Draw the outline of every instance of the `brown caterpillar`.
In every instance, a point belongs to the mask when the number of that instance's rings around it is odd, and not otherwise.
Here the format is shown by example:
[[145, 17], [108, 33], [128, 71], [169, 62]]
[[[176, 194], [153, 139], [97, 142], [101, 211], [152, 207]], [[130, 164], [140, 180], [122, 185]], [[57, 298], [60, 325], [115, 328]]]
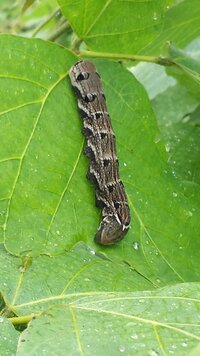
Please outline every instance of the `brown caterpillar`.
[[99, 75], [94, 64], [88, 61], [79, 61], [70, 69], [70, 75], [71, 82], [78, 99], [78, 107], [83, 120], [83, 132], [86, 138], [87, 143], [84, 152], [88, 157], [90, 161], [87, 177], [93, 182], [96, 190], [96, 206], [102, 208], [102, 220], [94, 239], [97, 243], [105, 245], [113, 244], [123, 239], [129, 228], [130, 224], [130, 212], [124, 187], [119, 177], [118, 162], [116, 151], [115, 138], [107, 108], [102, 86]]

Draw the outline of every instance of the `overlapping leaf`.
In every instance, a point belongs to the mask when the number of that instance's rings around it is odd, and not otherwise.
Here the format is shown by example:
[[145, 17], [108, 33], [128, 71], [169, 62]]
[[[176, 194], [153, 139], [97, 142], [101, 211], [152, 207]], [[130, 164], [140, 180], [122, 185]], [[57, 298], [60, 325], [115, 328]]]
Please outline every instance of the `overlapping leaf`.
[[9, 321], [5, 318], [0, 316], [0, 348], [1, 354], [7, 356], [14, 355], [16, 351], [18, 339], [19, 337], [19, 332], [17, 332], [11, 322]]
[[[34, 348], [36, 355], [41, 349], [45, 354], [55, 355], [58, 349], [61, 356], [67, 353], [95, 355], [100, 355], [104, 353], [119, 355], [122, 353], [128, 354], [141, 355], [173, 354], [182, 356], [187, 354], [200, 341], [199, 326], [199, 300], [195, 298], [199, 291], [199, 285], [183, 285], [181, 289], [179, 285], [171, 288], [165, 288], [161, 291], [153, 292], [142, 292], [126, 294], [120, 293], [114, 293], [111, 295], [102, 294], [98, 296], [86, 297], [70, 303], [64, 303], [62, 306], [51, 308], [39, 318], [30, 323], [30, 325], [20, 337], [17, 355], [26, 355]], [[55, 340], [53, 336], [56, 329], [58, 337]], [[187, 305], [187, 311], [184, 310]]]
[[15, 350], [18, 338], [17, 355], [26, 355], [31, 352], [36, 355], [40, 353], [54, 355], [59, 351], [59, 356], [68, 353], [92, 355], [90, 354], [100, 355], [107, 350], [110, 354], [131, 353], [138, 355], [148, 354], [153, 355], [161, 353], [181, 355], [185, 355], [198, 344], [200, 339], [199, 328], [199, 302], [200, 288], [198, 283], [180, 284], [158, 290], [144, 291], [146, 289], [153, 289], [151, 284], [127, 266], [120, 266], [110, 261], [100, 258], [91, 251], [85, 249], [83, 244], [78, 244], [75, 249], [61, 256], [54, 257], [42, 256], [22, 262], [20, 258], [14, 258], [1, 249], [0, 259], [1, 271], [0, 279], [2, 283], [0, 287], [3, 293], [7, 306], [4, 310], [5, 314], [10, 310], [19, 316], [9, 319], [14, 323], [22, 323], [29, 322], [28, 327], [19, 335], [9, 323], [4, 318], [0, 318], [1, 337], [12, 337], [11, 342], [2, 344], [2, 350]]
[[[172, 169], [185, 181], [190, 182], [190, 185], [197, 183], [198, 185], [200, 183], [199, 162], [199, 146], [200, 132], [198, 124], [199, 119], [198, 110], [198, 102], [189, 94], [185, 88], [177, 84], [173, 87], [169, 88], [155, 99], [153, 103], [155, 111], [157, 115], [164, 138], [166, 142], [166, 148], [168, 152], [168, 160], [172, 165]], [[198, 194], [195, 199], [198, 201]], [[167, 110], [170, 106], [171, 110]]]
[[163, 24], [163, 18], [168, 4], [171, 3], [171, 0], [124, 1], [102, 0], [96, 0], [94, 6], [94, 1], [90, 0], [83, 2], [75, 2], [72, 0], [59, 0], [58, 2], [60, 5], [63, 13], [67, 18], [78, 37], [82, 39], [87, 45], [91, 49], [103, 52], [135, 53], [143, 48], [156, 37], [158, 36]]
[[193, 58], [186, 52], [181, 50], [170, 44], [169, 47], [169, 53], [175, 64], [176, 64], [177, 68], [174, 65], [169, 71], [169, 73], [174, 73], [174, 74], [182, 84], [187, 86], [188, 90], [199, 100], [200, 96], [200, 61]]
[[172, 41], [178, 46], [182, 48], [195, 39], [200, 35], [199, 18], [200, 4], [198, 0], [184, 0], [182, 1], [176, 1], [174, 6], [170, 7], [165, 16], [163, 23], [163, 27], [158, 36], [150, 43], [145, 48], [141, 48], [141, 52], [149, 55], [151, 53], [155, 55], [159, 55], [162, 53], [166, 53], [166, 41]]

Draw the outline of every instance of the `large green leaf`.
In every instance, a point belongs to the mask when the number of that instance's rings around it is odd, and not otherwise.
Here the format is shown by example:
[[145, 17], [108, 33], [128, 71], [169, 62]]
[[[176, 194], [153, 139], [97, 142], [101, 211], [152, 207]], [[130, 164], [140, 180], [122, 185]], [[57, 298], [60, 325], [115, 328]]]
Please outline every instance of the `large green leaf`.
[[71, 0], [58, 0], [63, 13], [66, 16], [77, 36], [85, 42], [89, 49], [99, 52], [112, 52], [133, 54], [138, 53], [158, 55], [165, 52], [165, 45], [167, 41], [174, 41], [177, 45], [182, 47], [200, 35], [199, 20], [198, 14], [200, 10], [200, 5], [199, 0], [186, 0], [179, 2], [165, 0], [159, 1], [155, 0], [151, 1], [112, 1], [101, 0], [95, 1], [95, 6], [93, 6], [93, 1], [89, 0], [84, 2], [75, 2]]
[[164, 14], [167, 9], [167, 5], [173, 1], [169, 0], [154, 0], [140, 1], [134, 0], [130, 1], [110, 0], [95, 0], [95, 6], [93, 0], [75, 2], [72, 0], [58, 0], [62, 11], [73, 28], [78, 37], [84, 41], [90, 49], [107, 52], [135, 53], [143, 48], [158, 35], [162, 27]]
[[81, 121], [77, 112], [76, 100], [73, 95], [67, 75], [69, 68], [76, 59], [73, 54], [58, 46], [38, 40], [31, 40], [1, 35], [1, 51], [3, 59], [1, 63], [2, 109], [0, 124], [1, 142], [1, 216], [6, 248], [10, 252], [18, 255], [30, 252], [33, 256], [42, 253], [57, 254], [71, 248], [80, 240], [84, 241], [93, 249], [104, 252], [112, 260], [125, 261], [157, 285], [174, 281], [195, 280], [199, 278], [198, 263], [198, 251], [199, 207], [191, 203], [188, 197], [183, 197], [182, 184], [172, 173], [168, 164], [164, 146], [158, 138], [159, 133], [156, 122], [145, 91], [129, 72], [118, 64], [105, 61], [97, 61], [96, 63], [101, 74], [116, 136], [121, 175], [126, 187], [130, 203], [132, 219], [132, 227], [126, 238], [119, 244], [110, 248], [96, 246], [92, 240], [99, 222], [99, 210], [94, 207], [94, 193], [90, 183], [85, 178], [88, 162], [86, 158], [81, 154], [84, 140], [80, 132]]
[[[199, 286], [195, 284], [191, 286], [184, 285], [177, 295], [178, 285], [172, 288], [168, 288], [155, 292], [146, 292], [125, 294], [121, 293], [114, 293], [111, 295], [102, 294], [98, 296], [86, 297], [58, 307], [51, 308], [39, 318], [30, 323], [30, 325], [22, 334], [19, 341], [18, 351], [17, 355], [28, 355], [33, 348], [36, 356], [42, 351], [44, 354], [55, 355], [59, 351], [60, 356], [68, 354], [77, 355], [101, 355], [104, 353], [111, 355], [119, 355], [122, 353], [129, 355], [144, 355], [155, 356], [161, 354], [166, 355], [173, 354], [179, 356], [186, 356], [191, 349], [199, 342], [200, 338], [198, 325], [199, 321], [198, 315], [199, 309], [199, 302], [196, 298]], [[54, 339], [55, 332], [57, 336]]]
[[17, 315], [22, 316], [26, 314], [39, 313], [56, 304], [59, 304], [69, 298], [74, 298], [75, 296], [94, 295], [104, 292], [107, 293], [119, 291], [127, 292], [148, 289], [154, 289], [154, 286], [142, 276], [125, 264], [117, 264], [96, 254], [93, 250], [86, 249], [83, 244], [78, 244], [75, 249], [62, 255], [53, 257], [45, 256], [36, 257], [32, 259], [28, 258], [23, 259], [14, 257], [8, 254], [1, 248], [0, 253], [0, 289], [6, 303], [6, 309], [10, 310]]
[[[129, 354], [155, 356], [159, 354], [173, 354], [182, 356], [187, 355], [190, 350], [197, 345], [200, 339], [199, 328], [199, 284], [186, 285], [183, 284], [153, 292], [119, 293], [102, 293], [98, 295], [86, 295], [82, 297], [78, 295], [68, 301], [62, 301], [62, 304], [47, 309], [42, 315], [31, 322], [28, 327], [20, 336], [17, 355], [28, 355], [33, 349], [36, 356], [42, 351], [44, 354], [53, 355], [57, 354], [62, 355], [70, 354], [79, 355], [101, 355], [105, 353], [112, 355]], [[53, 337], [56, 332], [57, 338]]]
[[193, 40], [200, 36], [199, 17], [200, 8], [200, 4], [199, 0], [183, 0], [181, 1], [176, 1], [176, 4], [170, 8], [166, 13], [163, 23], [163, 27], [158, 36], [150, 43], [144, 48], [141, 47], [141, 52], [148, 55], [152, 53], [153, 55], [164, 53], [166, 54], [166, 41], [172, 41], [178, 46], [182, 48], [184, 47]]
[[[199, 158], [200, 154], [199, 142], [200, 138], [200, 132], [198, 124], [199, 120], [198, 106], [198, 102], [189, 94], [185, 88], [178, 84], [173, 87], [169, 88], [161, 94], [156, 97], [153, 102], [153, 106], [158, 118], [161, 130], [166, 143], [166, 147], [168, 155], [168, 160], [172, 165], [172, 169], [183, 179], [195, 185], [195, 183], [200, 184], [200, 162]], [[194, 119], [198, 117], [198, 121]], [[196, 198], [197, 201], [198, 196]]]
[[[152, 100], [152, 105], [157, 117], [158, 123], [162, 136], [161, 136], [165, 143], [168, 159], [168, 161], [172, 166], [173, 171], [185, 182], [186, 182], [190, 192], [197, 190], [195, 200], [197, 200], [199, 195], [198, 191], [199, 187], [196, 185], [200, 183], [199, 158], [199, 145], [200, 133], [199, 126], [200, 122], [199, 107], [199, 78], [200, 68], [198, 59], [200, 48], [200, 42], [196, 41], [183, 51], [178, 49], [171, 44], [169, 46], [169, 52], [175, 64], [175, 68], [167, 68], [167, 74], [165, 68], [151, 63], [141, 63], [131, 69], [139, 81], [143, 84], [147, 91], [149, 96]], [[172, 73], [179, 82], [172, 78]], [[183, 190], [187, 187], [183, 185]]]
[[170, 56], [173, 60], [173, 61], [176, 65], [169, 69], [169, 73], [174, 74], [175, 77], [184, 85], [185, 85], [192, 94], [197, 97], [198, 101], [200, 98], [200, 61], [191, 57], [188, 53], [175, 47], [174, 45], [170, 44], [169, 47], [169, 52]]
[[19, 332], [17, 332], [11, 322], [9, 321], [5, 318], [0, 316], [0, 354], [4, 356], [7, 356], [14, 355], [16, 351], [17, 344], [19, 336]]
[[[169, 159], [169, 145], [164, 147], [150, 103], [143, 88], [128, 71], [119, 64], [105, 61], [95, 61], [102, 78], [108, 105], [116, 135], [121, 177], [125, 184], [131, 208], [132, 226], [128, 234], [120, 244], [108, 248], [94, 245], [93, 238], [99, 223], [100, 212], [94, 205], [94, 190], [85, 177], [89, 161], [81, 154], [84, 143], [76, 102], [68, 78], [69, 67], [78, 59], [73, 53], [56, 45], [39, 40], [33, 40], [4, 35], [0, 37], [0, 49], [1, 53], [0, 74], [1, 111], [0, 116], [0, 238], [6, 248], [0, 248], [0, 289], [5, 304], [2, 308], [2, 315], [11, 317], [13, 324], [29, 323], [27, 329], [20, 335], [16, 355], [43, 354], [55, 355], [58, 349], [60, 355], [71, 354], [101, 355], [109, 350], [111, 354], [132, 353], [140, 355], [174, 354], [183, 356], [198, 348], [200, 336], [198, 332], [199, 314], [199, 283], [168, 285], [179, 282], [199, 281], [199, 198], [188, 194], [181, 170], [172, 170]], [[18, 332], [1, 318], [4, 354], [15, 353]], [[196, 101], [189, 98], [180, 114], [185, 115], [187, 104], [191, 111], [196, 108]], [[185, 91], [181, 87], [180, 94], [187, 98]], [[170, 135], [172, 150], [177, 151]], [[167, 286], [162, 289], [154, 290], [156, 286]], [[166, 111], [170, 106], [163, 100]], [[164, 109], [161, 104], [160, 117]], [[11, 342], [5, 340], [9, 335]]]
[[[198, 345], [200, 339], [199, 328], [199, 299], [200, 287], [198, 283], [179, 284], [157, 290], [143, 291], [147, 289], [152, 289], [152, 285], [146, 280], [127, 266], [119, 265], [95, 255], [93, 250], [85, 249], [84, 244], [78, 244], [75, 249], [60, 256], [54, 257], [44, 256], [36, 257], [32, 260], [17, 258], [8, 254], [4, 249], [0, 249], [0, 289], [3, 293], [6, 304], [3, 313], [8, 315], [10, 310], [18, 316], [9, 318], [15, 324], [28, 323], [28, 327], [21, 334], [18, 341], [17, 352], [18, 356], [30, 354], [37, 355], [43, 354], [56, 355], [76, 354], [95, 355], [101, 355], [109, 349], [109, 354], [119, 354], [123, 352], [136, 355], [148, 355], [166, 354], [187, 355], [189, 351]], [[4, 325], [4, 318], [0, 317], [1, 334], [3, 338], [11, 336], [9, 344], [5, 343], [3, 350], [10, 345], [10, 350], [15, 351], [18, 334], [8, 323]]]

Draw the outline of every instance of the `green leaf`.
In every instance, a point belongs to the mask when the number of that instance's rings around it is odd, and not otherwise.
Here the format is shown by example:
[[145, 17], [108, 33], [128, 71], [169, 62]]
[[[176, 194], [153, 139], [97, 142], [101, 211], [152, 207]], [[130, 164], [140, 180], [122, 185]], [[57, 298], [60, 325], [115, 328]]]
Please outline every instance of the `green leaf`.
[[[40, 40], [0, 35], [0, 175], [0, 347], [2, 355], [57, 354], [114, 355], [127, 354], [155, 356], [159, 354], [198, 355], [200, 338], [199, 329], [199, 238], [200, 218], [199, 183], [200, 179], [199, 156], [199, 58], [194, 59], [188, 50], [181, 51], [170, 45], [170, 54], [176, 64], [179, 83], [165, 74], [155, 89], [156, 80], [163, 71], [159, 69], [148, 77], [143, 72], [143, 79], [154, 99], [151, 103], [143, 87], [126, 68], [119, 63], [103, 60], [94, 60], [102, 79], [116, 137], [121, 179], [125, 185], [131, 210], [132, 226], [125, 239], [115, 246], [97, 246], [92, 239], [99, 225], [101, 212], [94, 205], [94, 189], [85, 177], [89, 162], [82, 154], [85, 139], [81, 133], [82, 124], [77, 108], [77, 101], [72, 90], [68, 74], [70, 68], [79, 58], [73, 52], [54, 44]], [[167, 9], [168, 0], [136, 1], [95, 1], [76, 2], [60, 0], [63, 9], [77, 35], [91, 48], [100, 51], [159, 53], [165, 40], [175, 40], [176, 45], [185, 44], [199, 34], [197, 1], [176, 1], [177, 5]], [[32, 12], [27, 11], [30, 27], [33, 22]], [[45, 15], [45, 6], [53, 4], [48, 1], [41, 3]], [[41, 19], [41, 8], [34, 13]], [[19, 12], [19, 4], [12, 7]], [[158, 118], [157, 122], [152, 107]], [[155, 70], [148, 66], [150, 72]]]
[[[118, 265], [95, 254], [93, 250], [85, 249], [84, 244], [78, 244], [76, 248], [61, 256], [52, 257], [46, 256], [34, 257], [32, 262], [9, 255], [4, 249], [0, 249], [0, 289], [4, 296], [7, 308], [4, 308], [4, 313], [11, 311], [18, 316], [9, 318], [15, 325], [28, 323], [27, 327], [20, 335], [17, 348], [17, 356], [26, 355], [34, 350], [34, 354], [45, 353], [53, 356], [59, 349], [59, 355], [71, 354], [72, 350], [75, 354], [100, 355], [109, 346], [109, 354], [119, 354], [126, 351], [127, 354], [146, 355], [156, 355], [162, 352], [168, 354], [173, 352], [178, 355], [185, 355], [199, 343], [200, 337], [198, 326], [199, 320], [199, 299], [200, 287], [199, 283], [178, 284], [157, 290], [144, 290], [152, 289], [152, 285], [140, 275], [125, 265]], [[13, 352], [16, 347], [18, 332], [15, 336], [10, 338], [10, 342]], [[1, 337], [10, 335], [7, 328]], [[14, 329], [9, 325], [10, 329], [13, 333]], [[56, 338], [52, 336], [56, 334]]]
[[7, 356], [14, 355], [16, 351], [17, 344], [19, 336], [19, 332], [17, 332], [11, 322], [5, 318], [0, 316], [0, 347], [1, 355]]
[[200, 353], [200, 344], [198, 344], [197, 347], [194, 348], [189, 355], [190, 356], [198, 356]]
[[125, 184], [130, 203], [132, 219], [132, 227], [124, 240], [119, 244], [110, 248], [96, 246], [92, 240], [98, 226], [100, 212], [94, 205], [94, 190], [85, 177], [89, 161], [81, 154], [84, 140], [81, 134], [81, 121], [77, 111], [77, 105], [67, 75], [69, 68], [77, 60], [72, 53], [56, 45], [39, 40], [31, 40], [8, 36], [1, 36], [0, 46], [3, 59], [1, 63], [2, 109], [0, 124], [1, 140], [0, 158], [1, 180], [2, 225], [5, 239], [5, 245], [9, 252], [19, 255], [46, 253], [53, 255], [58, 254], [73, 247], [79, 241], [85, 241], [93, 250], [102, 251], [111, 259], [118, 262], [125, 261], [156, 285], [164, 285], [168, 282], [198, 280], [199, 276], [198, 265], [198, 253], [199, 207], [182, 193], [182, 184], [170, 171], [164, 146], [160, 140], [157, 125], [147, 96], [143, 88], [130, 73], [119, 64], [105, 61], [95, 61], [101, 74], [110, 113], [116, 135], [121, 177]]
[[[134, 74], [147, 90], [149, 96], [152, 100], [152, 105], [157, 117], [158, 123], [162, 136], [161, 136], [165, 143], [168, 159], [168, 161], [171, 165], [173, 170], [188, 186], [191, 195], [192, 189], [196, 190], [195, 201], [199, 195], [198, 190], [200, 188], [196, 185], [200, 182], [199, 159], [199, 141], [200, 137], [199, 124], [199, 101], [196, 94], [190, 91], [193, 81], [193, 77], [186, 81], [191, 85], [179, 85], [175, 79], [168, 75], [175, 72], [167, 68], [167, 74], [165, 68], [151, 63], [141, 63], [131, 69]], [[176, 75], [177, 79], [181, 77], [181, 82], [185, 84], [185, 77], [190, 75], [190, 71], [187, 75], [188, 66], [196, 65], [198, 69], [198, 62], [193, 59], [198, 55], [200, 47], [198, 41], [195, 42], [189, 46], [186, 53], [176, 49], [170, 44], [170, 50], [172, 50], [174, 55], [174, 60], [180, 68], [177, 68]], [[194, 58], [188, 57], [189, 52]], [[184, 61], [184, 69], [181, 68]], [[197, 78], [199, 73], [195, 72]], [[184, 191], [186, 187], [184, 184]]]
[[186, 354], [198, 344], [200, 339], [199, 328], [199, 299], [200, 285], [195, 283], [178, 285], [167, 287], [161, 290], [130, 293], [103, 293], [96, 295], [77, 296], [69, 301], [48, 309], [39, 317], [32, 321], [20, 337], [17, 356], [27, 355], [34, 349], [36, 354], [41, 352], [50, 355], [55, 355], [59, 351], [59, 355], [73, 354], [98, 355], [105, 353], [112, 355], [128, 354], [141, 355], [173, 354], [182, 356]]
[[75, 2], [72, 0], [58, 0], [62, 11], [71, 25], [77, 36], [85, 42], [89, 48], [97, 51], [106, 52], [135, 53], [142, 49], [158, 35], [161, 29], [165, 12], [169, 3], [171, 3], [171, 0], [136, 1], [125, 1], [99, 0], [95, 1], [95, 6], [92, 0], [85, 2]]
[[[198, 124], [199, 119], [198, 108], [198, 101], [188, 93], [186, 89], [178, 84], [169, 88], [161, 94], [156, 97], [153, 102], [153, 106], [156, 113], [162, 134], [162, 136], [166, 143], [166, 147], [168, 155], [168, 160], [176, 174], [180, 176], [183, 181], [187, 181], [193, 184], [200, 184], [200, 163], [199, 159], [200, 151], [199, 147], [200, 133]], [[198, 194], [195, 199], [198, 200]], [[195, 117], [198, 119], [195, 122]]]
[[30, 6], [31, 8], [31, 5], [37, 0], [25, 0], [24, 4], [21, 11], [22, 15]]
[[169, 47], [169, 54], [173, 60], [173, 61], [176, 65], [176, 67], [171, 67], [168, 71], [169, 73], [174, 75], [180, 82], [182, 84], [186, 86], [190, 92], [198, 98], [199, 100], [200, 96], [200, 61], [193, 58], [186, 52], [179, 49], [174, 46], [175, 45], [170, 44]]
[[177, 1], [175, 5], [170, 8], [167, 12], [163, 22], [163, 26], [162, 30], [158, 36], [142, 50], [142, 53], [158, 55], [162, 53], [166, 53], [165, 45], [167, 41], [172, 41], [178, 46], [183, 48], [189, 43], [200, 35], [199, 19], [198, 15], [200, 11], [200, 4], [199, 0], [185, 0], [181, 1]]
[[79, 295], [79, 297], [89, 294], [89, 295], [118, 291], [122, 291], [126, 292], [147, 289], [154, 289], [153, 285], [141, 275], [132, 269], [124, 263], [118, 264], [106, 259], [104, 255], [96, 254], [94, 250], [90, 250], [80, 243], [72, 250], [62, 255], [53, 257], [45, 256], [34, 257], [33, 259], [27, 258], [23, 259], [14, 257], [6, 253], [4, 249], [0, 249], [0, 288], [8, 309], [17, 315], [22, 316], [26, 314], [39, 313], [47, 308]]
[[166, 74], [166, 72], [164, 66], [161, 66], [154, 63], [150, 63], [140, 62], [140, 63], [130, 68], [130, 70], [144, 87], [146, 90], [150, 99], [154, 99], [157, 95], [163, 92], [170, 86], [172, 86], [176, 84], [176, 80], [170, 76]]

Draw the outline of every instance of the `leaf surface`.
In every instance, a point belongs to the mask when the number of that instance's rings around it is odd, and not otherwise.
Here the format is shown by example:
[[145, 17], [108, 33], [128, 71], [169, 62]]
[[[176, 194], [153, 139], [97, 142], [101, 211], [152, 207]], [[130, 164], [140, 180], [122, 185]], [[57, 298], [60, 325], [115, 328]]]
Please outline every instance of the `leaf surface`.
[[[0, 250], [0, 289], [6, 306], [2, 313], [14, 313], [17, 317], [12, 322], [24, 323], [32, 319], [33, 312], [36, 316], [21, 335], [17, 347], [18, 356], [26, 355], [32, 351], [53, 354], [59, 349], [62, 356], [73, 349], [76, 354], [93, 354], [97, 348], [100, 354], [107, 351], [106, 345], [110, 344], [110, 352], [120, 354], [124, 352], [154, 356], [158, 353], [173, 353], [185, 355], [199, 344], [199, 283], [175, 283], [199, 281], [199, 200], [184, 190], [185, 184], [178, 171], [173, 171], [149, 100], [144, 89], [134, 76], [119, 64], [102, 60], [95, 61], [102, 79], [116, 137], [121, 176], [126, 188], [131, 208], [132, 226], [125, 239], [119, 244], [109, 248], [94, 245], [93, 238], [99, 223], [100, 212], [94, 205], [94, 190], [85, 177], [89, 161], [82, 154], [84, 139], [81, 133], [81, 122], [68, 76], [69, 69], [78, 59], [73, 53], [57, 45], [39, 40], [0, 35], [0, 48], [2, 57], [0, 72], [1, 111], [0, 116], [0, 219], [1, 231], [0, 238], [3, 243]], [[18, 335], [16, 331], [11, 348], [15, 349]], [[196, 102], [190, 101], [189, 106], [195, 108]], [[15, 331], [9, 326], [9, 336]], [[154, 290], [157, 286], [167, 286], [162, 289]], [[59, 338], [52, 337], [59, 330]]]
[[136, 1], [137, 0], [127, 1], [99, 0], [95, 1], [95, 6], [93, 0], [88, 0], [84, 2], [75, 2], [72, 0], [59, 0], [58, 2], [64, 15], [66, 16], [78, 37], [84, 41], [90, 49], [103, 52], [133, 53], [134, 54], [143, 48], [157, 36], [162, 27], [164, 14], [167, 9], [167, 6], [172, 0], [158, 0]]
[[[171, 164], [173, 169], [183, 180], [195, 185], [200, 183], [199, 160], [199, 146], [200, 132], [198, 124], [199, 120], [199, 112], [198, 101], [189, 94], [186, 89], [178, 84], [173, 87], [169, 88], [161, 94], [156, 97], [153, 102], [153, 106], [158, 118], [161, 130], [166, 143], [166, 148], [168, 152], [168, 160]], [[170, 106], [171, 110], [167, 110]], [[198, 201], [198, 197], [196, 197], [196, 201]]]
[[175, 76], [180, 82], [181, 84], [185, 85], [192, 94], [197, 97], [198, 101], [200, 97], [200, 61], [197, 59], [192, 58], [187, 52], [179, 49], [174, 46], [175, 45], [170, 44], [169, 47], [169, 52], [170, 56], [173, 60], [177, 67], [174, 67], [168, 70], [168, 72]]
[[[27, 355], [33, 347], [36, 354], [41, 351], [46, 354], [55, 355], [58, 349], [60, 355], [70, 354], [81, 355], [101, 355], [104, 353], [120, 355], [121, 353], [139, 355], [175, 354], [180, 356], [187, 355], [189, 351], [197, 345], [200, 339], [199, 326], [199, 284], [183, 284], [182, 286], [178, 285], [151, 292], [121, 293], [104, 293], [94, 296], [90, 296], [80, 297], [68, 303], [50, 308], [39, 317], [32, 321], [27, 329], [22, 333], [21, 338], [25, 342], [19, 343], [17, 355]], [[56, 331], [57, 337], [54, 337]]]
[[0, 316], [0, 348], [1, 354], [7, 356], [14, 355], [14, 354], [16, 351], [17, 344], [19, 336], [19, 332], [17, 332], [11, 322], [5, 318]]
[[199, 20], [200, 6], [200, 2], [197, 0], [184, 0], [175, 2], [174, 6], [171, 6], [166, 13], [166, 16], [164, 17], [162, 29], [157, 37], [143, 49], [140, 51], [148, 55], [151, 54], [158, 55], [162, 53], [166, 54], [166, 50], [167, 48], [166, 43], [169, 41], [173, 42], [179, 47], [183, 48], [193, 40], [199, 37], [200, 33]]
[[81, 121], [77, 112], [77, 105], [67, 75], [69, 68], [76, 59], [71, 53], [58, 46], [38, 40], [30, 40], [1, 35], [1, 43], [4, 61], [1, 65], [2, 94], [8, 81], [9, 83], [6, 95], [3, 100], [4, 108], [1, 114], [1, 163], [0, 167], [3, 177], [1, 181], [2, 227], [5, 237], [5, 245], [9, 252], [20, 255], [29, 253], [33, 256], [43, 252], [55, 255], [71, 248], [80, 240], [85, 241], [91, 248], [104, 253], [111, 259], [119, 262], [125, 261], [157, 285], [168, 282], [197, 280], [199, 274], [196, 261], [198, 257], [197, 248], [198, 244], [199, 210], [182, 192], [182, 185], [169, 169], [163, 143], [158, 139], [159, 133], [155, 119], [146, 94], [143, 88], [128, 71], [115, 62], [95, 61], [101, 74], [110, 113], [116, 135], [121, 177], [125, 184], [131, 208], [132, 226], [126, 238], [119, 244], [110, 248], [96, 246], [92, 240], [99, 222], [99, 211], [94, 205], [94, 190], [85, 178], [88, 162], [82, 154], [84, 140], [81, 134]]
[[[4, 296], [8, 310], [12, 310], [18, 317], [11, 318], [10, 321], [21, 323], [29, 321], [27, 328], [19, 335], [16, 331], [10, 341], [13, 353], [16, 348], [16, 342], [18, 338], [17, 355], [26, 355], [32, 352], [36, 355], [40, 353], [54, 355], [59, 349], [59, 355], [73, 354], [82, 355], [101, 355], [109, 349], [109, 354], [132, 353], [139, 355], [155, 355], [156, 353], [186, 355], [198, 345], [200, 339], [199, 326], [199, 305], [200, 288], [199, 283], [191, 283], [179, 284], [155, 290], [144, 290], [154, 288], [150, 283], [127, 266], [118, 265], [97, 255], [80, 243], [77, 247], [61, 256], [54, 257], [42, 256], [33, 258], [32, 262], [9, 255], [4, 249], [0, 249], [0, 279], [1, 283], [0, 289]], [[15, 330], [7, 321], [8, 326], [0, 325], [3, 329], [2, 338]]]

